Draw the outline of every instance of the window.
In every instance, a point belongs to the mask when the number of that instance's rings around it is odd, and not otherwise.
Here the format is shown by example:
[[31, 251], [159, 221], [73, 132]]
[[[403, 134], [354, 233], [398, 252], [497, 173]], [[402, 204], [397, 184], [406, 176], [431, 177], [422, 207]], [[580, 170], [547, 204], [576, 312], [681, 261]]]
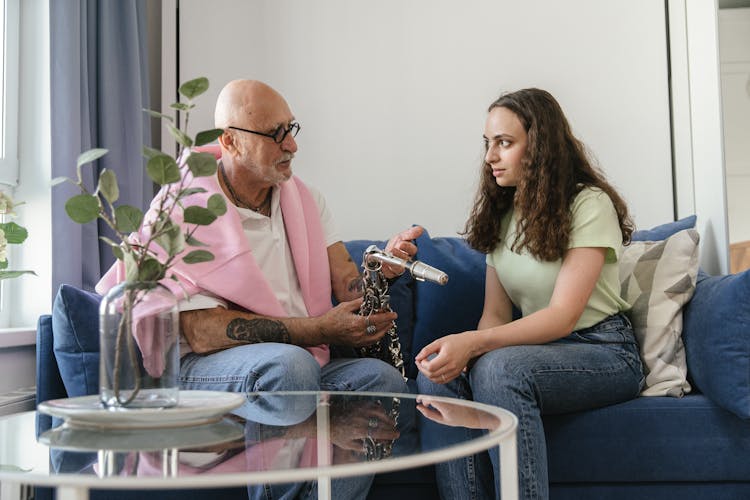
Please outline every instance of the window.
[[0, 64], [0, 184], [16, 185], [18, 180], [18, 107], [19, 95], [18, 91], [19, 61], [19, 12], [20, 4], [19, 0], [0, 0]]
[[[12, 187], [18, 183], [18, 119], [19, 41], [19, 27], [20, 23], [19, 12], [20, 5], [19, 0], [0, 0], [0, 186], [7, 192], [12, 192]], [[0, 284], [0, 328], [7, 325], [9, 318], [7, 285], [4, 279]]]

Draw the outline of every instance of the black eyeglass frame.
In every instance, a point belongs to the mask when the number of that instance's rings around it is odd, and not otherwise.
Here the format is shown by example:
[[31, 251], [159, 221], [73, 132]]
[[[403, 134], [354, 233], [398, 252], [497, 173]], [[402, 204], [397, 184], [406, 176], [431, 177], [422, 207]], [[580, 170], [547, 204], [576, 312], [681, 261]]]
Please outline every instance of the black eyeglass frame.
[[285, 128], [283, 124], [278, 127], [271, 133], [266, 133], [233, 126], [229, 126], [228, 128], [271, 138], [275, 143], [279, 144], [283, 142], [287, 135], [291, 132], [293, 137], [296, 137], [302, 126], [297, 122], [292, 122]]

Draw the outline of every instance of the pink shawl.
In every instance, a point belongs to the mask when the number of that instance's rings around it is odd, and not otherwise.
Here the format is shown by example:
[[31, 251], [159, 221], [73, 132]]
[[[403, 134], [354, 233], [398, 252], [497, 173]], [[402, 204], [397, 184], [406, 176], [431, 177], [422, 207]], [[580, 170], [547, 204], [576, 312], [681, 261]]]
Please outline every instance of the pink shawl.
[[[274, 294], [268, 281], [256, 262], [242, 228], [239, 215], [227, 199], [228, 212], [209, 225], [199, 227], [194, 234], [195, 238], [210, 245], [208, 249], [214, 254], [214, 261], [186, 265], [179, 257], [169, 271], [179, 278], [180, 284], [170, 279], [162, 280], [162, 284], [171, 290], [178, 299], [205, 291], [212, 293], [258, 314], [273, 317], [285, 317], [286, 313]], [[320, 315], [332, 309], [330, 271], [323, 230], [316, 202], [302, 181], [295, 176], [280, 185], [280, 203], [288, 239], [306, 307], [311, 317]], [[135, 336], [143, 355], [144, 365], [150, 374], [159, 375], [163, 369], [164, 363], [158, 339], [149, 338], [149, 332], [137, 328], [138, 318], [164, 308], [164, 304], [151, 301], [136, 309], [134, 316], [136, 327]], [[193, 178], [189, 171], [184, 169], [190, 187], [203, 187], [207, 192], [191, 195], [183, 200], [184, 206], [196, 205], [205, 207], [209, 197], [216, 193], [224, 195], [215, 176]], [[97, 293], [104, 294], [114, 285], [123, 281], [125, 276], [123, 262], [117, 261], [96, 286]], [[321, 366], [328, 363], [330, 356], [327, 344], [308, 348]], [[153, 217], [162, 192], [151, 203], [146, 220]], [[176, 224], [183, 224], [182, 214], [176, 211], [172, 217]], [[142, 240], [145, 234], [143, 230], [130, 236], [134, 240]], [[201, 148], [220, 156], [220, 148]], [[154, 245], [157, 255], [164, 256], [162, 249]], [[190, 246], [184, 253], [195, 250]]]

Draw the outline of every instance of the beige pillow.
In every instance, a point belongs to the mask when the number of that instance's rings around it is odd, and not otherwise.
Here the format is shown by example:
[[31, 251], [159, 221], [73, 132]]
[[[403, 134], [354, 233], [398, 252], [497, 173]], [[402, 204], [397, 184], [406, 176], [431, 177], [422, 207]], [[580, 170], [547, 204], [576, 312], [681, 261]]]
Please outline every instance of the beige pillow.
[[657, 241], [636, 241], [624, 247], [620, 263], [621, 296], [633, 306], [629, 313], [639, 345], [646, 379], [642, 396], [670, 396], [681, 397], [691, 389], [687, 379], [687, 364], [682, 337], [682, 307], [693, 297], [698, 269], [698, 249], [699, 235], [695, 229], [687, 229], [676, 233], [665, 240]]

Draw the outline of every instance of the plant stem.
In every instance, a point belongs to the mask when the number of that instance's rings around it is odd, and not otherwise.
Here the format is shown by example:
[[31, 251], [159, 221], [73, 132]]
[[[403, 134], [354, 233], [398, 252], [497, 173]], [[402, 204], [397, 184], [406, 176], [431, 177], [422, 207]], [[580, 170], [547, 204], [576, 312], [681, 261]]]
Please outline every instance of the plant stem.
[[[126, 406], [133, 401], [140, 391], [141, 387], [141, 374], [138, 366], [132, 330], [132, 314], [137, 298], [138, 291], [129, 288], [125, 290], [123, 298], [123, 311], [118, 323], [118, 329], [115, 344], [115, 357], [113, 371], [113, 389], [117, 403], [121, 406]], [[127, 348], [135, 379], [134, 383], [134, 387], [129, 397], [125, 401], [121, 398], [120, 393], [121, 363], [122, 351], [121, 347], [123, 340], [127, 343]]]

